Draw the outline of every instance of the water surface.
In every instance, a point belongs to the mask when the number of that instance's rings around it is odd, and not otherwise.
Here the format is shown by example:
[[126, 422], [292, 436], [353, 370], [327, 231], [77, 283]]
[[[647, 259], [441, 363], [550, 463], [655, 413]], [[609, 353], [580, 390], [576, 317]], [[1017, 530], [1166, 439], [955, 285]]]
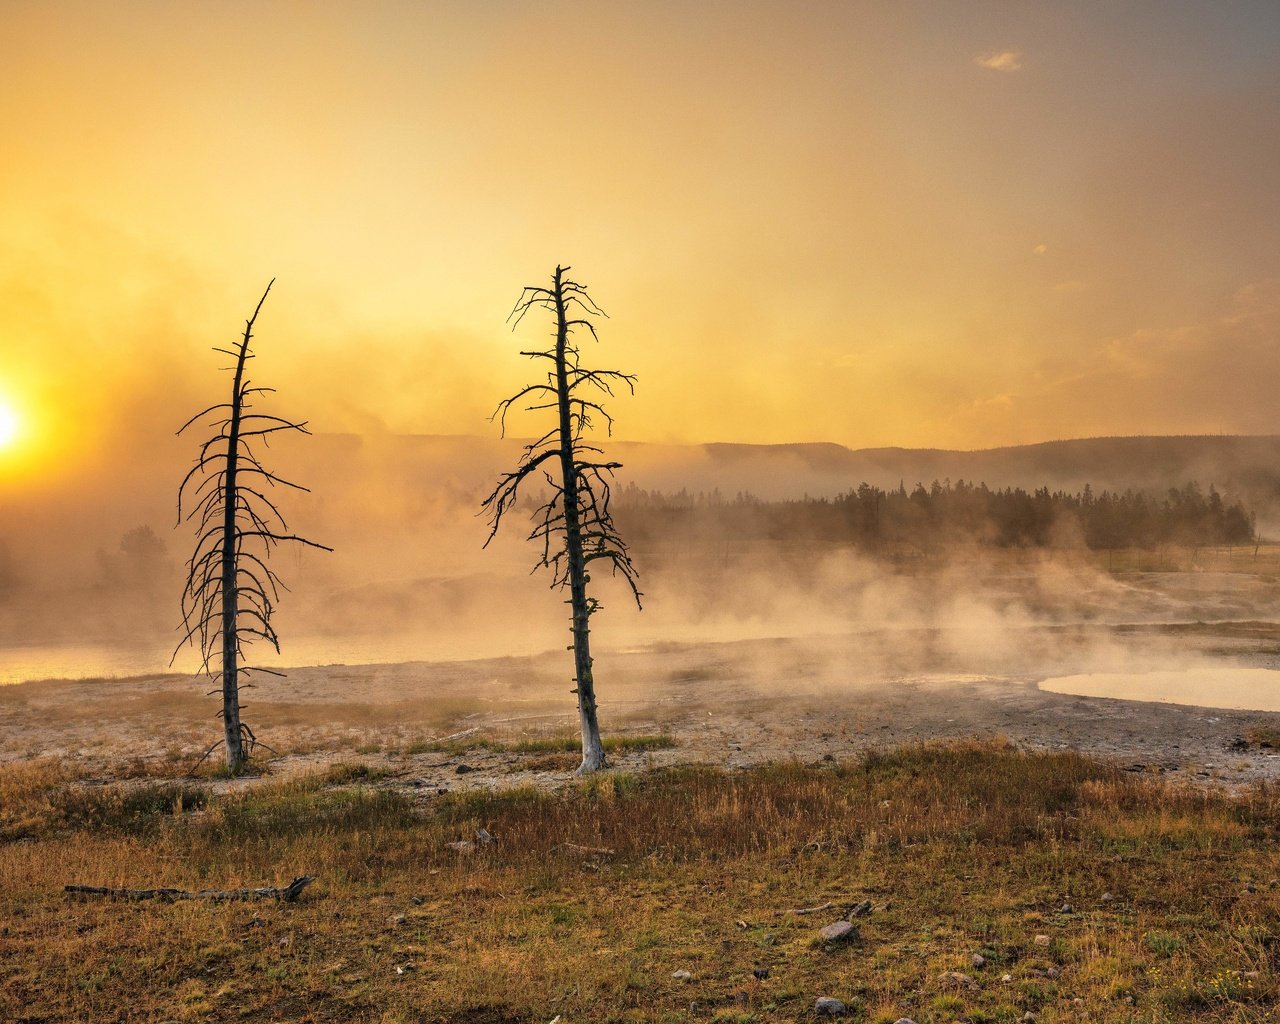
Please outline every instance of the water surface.
[[1049, 692], [1081, 696], [1111, 698], [1235, 710], [1280, 712], [1280, 670], [1223, 666], [1142, 672], [1077, 674], [1046, 679], [1038, 685], [1040, 689]]

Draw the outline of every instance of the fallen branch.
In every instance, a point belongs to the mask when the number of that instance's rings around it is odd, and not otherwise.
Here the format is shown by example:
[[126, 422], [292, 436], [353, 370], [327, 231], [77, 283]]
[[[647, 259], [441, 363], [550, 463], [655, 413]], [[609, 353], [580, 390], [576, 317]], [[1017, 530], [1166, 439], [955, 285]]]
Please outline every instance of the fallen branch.
[[569, 842], [563, 842], [553, 847], [552, 850], [568, 849], [577, 852], [595, 855], [616, 856], [615, 851], [610, 849], [599, 847], [592, 847]]
[[775, 914], [778, 916], [789, 914], [802, 916], [820, 912], [831, 909], [835, 906], [833, 903], [829, 902], [820, 906], [776, 911]]
[[174, 888], [134, 889], [77, 885], [65, 885], [64, 890], [68, 894], [100, 896], [116, 899], [141, 900], [158, 899], [164, 901], [207, 899], [215, 901], [239, 901], [261, 899], [273, 899], [292, 903], [308, 885], [315, 880], [313, 876], [304, 875], [294, 879], [288, 886], [250, 889], [188, 891]]

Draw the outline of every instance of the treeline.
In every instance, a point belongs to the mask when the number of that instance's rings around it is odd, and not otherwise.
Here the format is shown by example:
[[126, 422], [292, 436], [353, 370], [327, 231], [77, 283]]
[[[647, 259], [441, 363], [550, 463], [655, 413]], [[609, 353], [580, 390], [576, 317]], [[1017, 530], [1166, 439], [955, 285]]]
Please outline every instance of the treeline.
[[766, 501], [743, 491], [730, 498], [717, 491], [693, 493], [685, 490], [670, 494], [629, 486], [617, 495], [618, 517], [629, 534], [642, 543], [706, 528], [782, 541], [798, 537], [837, 542], [853, 542], [866, 547], [909, 544], [924, 549], [952, 543], [974, 543], [1005, 547], [1087, 546], [1096, 549], [1135, 547], [1150, 548], [1171, 544], [1194, 546], [1245, 544], [1255, 541], [1255, 516], [1238, 501], [1226, 501], [1212, 485], [1206, 493], [1194, 482], [1159, 495], [1137, 490], [1095, 492], [1087, 485], [1077, 493], [1039, 488], [1032, 491], [949, 481], [885, 490], [865, 483], [835, 497]]

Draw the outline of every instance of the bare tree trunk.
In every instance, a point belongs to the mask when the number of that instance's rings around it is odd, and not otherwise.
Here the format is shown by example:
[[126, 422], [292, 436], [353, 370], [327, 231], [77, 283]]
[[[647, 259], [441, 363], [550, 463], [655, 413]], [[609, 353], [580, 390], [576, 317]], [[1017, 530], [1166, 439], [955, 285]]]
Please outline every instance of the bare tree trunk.
[[177, 432], [181, 434], [194, 424], [211, 418], [213, 434], [202, 443], [195, 463], [178, 486], [177, 523], [194, 519], [198, 522], [196, 548], [189, 560], [181, 604], [184, 634], [173, 656], [187, 643], [198, 643], [202, 660], [201, 671], [213, 680], [215, 659], [220, 659], [221, 690], [226, 766], [233, 775], [243, 770], [256, 745], [256, 737], [241, 718], [240, 692], [251, 672], [283, 673], [247, 666], [243, 644], [263, 639], [279, 653], [279, 639], [271, 620], [282, 583], [266, 561], [275, 545], [286, 541], [327, 550], [332, 549], [289, 532], [288, 524], [267, 491], [277, 486], [308, 490], [267, 470], [252, 447], [255, 438], [265, 442], [281, 432], [308, 433], [306, 423], [254, 411], [255, 397], [273, 392], [273, 388], [251, 387], [246, 371], [254, 325], [271, 289], [270, 283], [247, 322], [240, 343], [214, 350], [232, 358], [234, 375], [231, 400], [209, 407], [187, 421]]
[[603, 768], [606, 764], [599, 727], [589, 642], [590, 608], [586, 592], [587, 577], [580, 520], [577, 469], [571, 420], [570, 394], [566, 357], [568, 337], [567, 314], [562, 286], [563, 269], [557, 266], [553, 288], [557, 326], [555, 366], [560, 445], [559, 452], [563, 482], [567, 572], [570, 590], [571, 622], [575, 660], [575, 688], [580, 716], [583, 759], [578, 772], [584, 774]]
[[238, 627], [237, 546], [237, 515], [239, 508], [237, 485], [237, 475], [241, 420], [243, 405], [242, 385], [245, 362], [253, 324], [266, 297], [266, 292], [248, 323], [237, 357], [233, 386], [224, 481], [224, 510], [221, 559], [222, 707], [227, 769], [235, 775], [245, 764], [239, 705]]
[[[519, 466], [503, 476], [482, 504], [492, 524], [486, 546], [493, 539], [505, 514], [517, 507], [520, 485], [536, 474], [545, 477], [552, 493], [533, 514], [534, 526], [528, 538], [542, 545], [537, 565], [551, 570], [553, 588], [568, 589], [575, 669], [574, 690], [579, 708], [583, 757], [578, 774], [587, 774], [607, 766], [600, 734], [590, 642], [590, 619], [600, 606], [587, 592], [592, 562], [602, 561], [629, 586], [639, 608], [641, 595], [627, 546], [616, 530], [610, 510], [612, 474], [622, 464], [606, 460], [602, 450], [584, 437], [597, 415], [611, 431], [612, 419], [602, 404], [602, 396], [613, 397], [617, 386], [634, 393], [635, 376], [618, 371], [585, 367], [573, 335], [579, 329], [599, 340], [592, 318], [605, 315], [590, 296], [585, 286], [567, 277], [568, 267], [557, 266], [550, 287], [526, 286], [508, 318], [516, 328], [530, 308], [548, 309], [556, 318], [555, 342], [542, 349], [520, 353], [529, 358], [548, 361], [545, 382], [532, 383], [500, 403], [493, 416], [505, 430], [507, 413], [517, 404], [528, 400], [527, 412], [556, 410], [556, 425], [525, 446]], [[558, 464], [558, 474], [546, 467]], [[570, 312], [575, 302], [581, 312]]]

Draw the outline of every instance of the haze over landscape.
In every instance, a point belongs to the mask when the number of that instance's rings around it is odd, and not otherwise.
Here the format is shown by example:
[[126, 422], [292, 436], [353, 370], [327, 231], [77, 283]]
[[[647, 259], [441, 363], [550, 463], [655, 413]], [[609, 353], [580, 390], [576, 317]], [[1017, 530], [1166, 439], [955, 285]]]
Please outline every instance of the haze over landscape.
[[1280, 101], [1271, 4], [970, 5], [810, 4], [802, 15], [783, 5], [347, 5], [37, 4], [6, 5], [0, 89], [0, 212], [7, 227], [0, 257], [0, 326], [7, 354], [0, 392], [21, 410], [27, 441], [2, 453], [4, 478], [22, 489], [84, 471], [117, 445], [151, 445], [210, 392], [207, 346], [227, 335], [269, 277], [281, 279], [262, 321], [261, 368], [319, 431], [471, 434], [525, 372], [503, 323], [516, 291], [557, 259], [575, 264], [609, 313], [609, 359], [639, 375], [643, 387], [619, 418], [620, 437], [641, 441], [833, 442], [846, 445], [969, 448], [1121, 434], [1274, 433], [1280, 297], [1273, 113]]
[[0, 1020], [358, 1022], [383, 1024], [780, 1023], [830, 1016], [884, 1024], [1268, 1021], [1280, 1004], [1280, 682], [1280, 8], [1272, 0], [707, 2], [7, 1], [0, 11], [0, 891]]

